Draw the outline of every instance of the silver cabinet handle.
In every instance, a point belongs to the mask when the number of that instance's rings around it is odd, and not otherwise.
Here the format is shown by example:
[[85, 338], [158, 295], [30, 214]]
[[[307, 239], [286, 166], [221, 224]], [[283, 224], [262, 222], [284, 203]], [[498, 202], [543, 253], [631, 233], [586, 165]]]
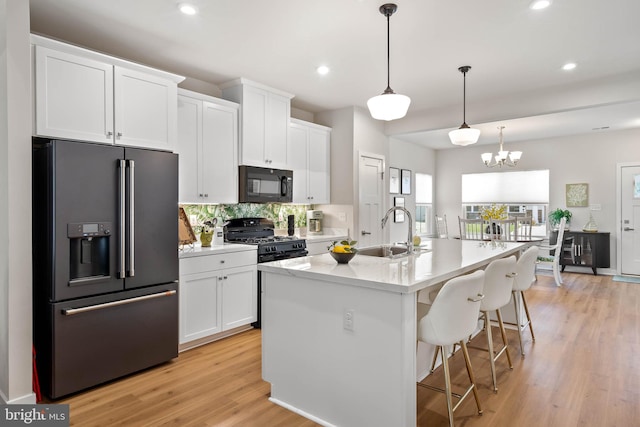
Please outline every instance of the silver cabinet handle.
[[119, 139], [124, 135], [120, 132], [118, 132], [116, 135], [117, 139]]
[[206, 194], [205, 192], [204, 197], [207, 198], [209, 197], [207, 192]]
[[129, 175], [129, 215], [128, 220], [130, 233], [129, 234], [129, 270], [128, 274], [131, 278], [135, 276], [135, 163], [132, 159], [128, 161]]
[[176, 294], [176, 290], [170, 290], [159, 293], [153, 294], [122, 300], [117, 301], [78, 308], [68, 309], [62, 309], [62, 315], [68, 316], [88, 312], [111, 307], [123, 305], [131, 303], [138, 302], [146, 300], [169, 296]]
[[627, 231], [633, 231], [636, 229], [628, 227], [624, 227], [624, 229], [622, 230]]
[[361, 235], [370, 235], [371, 233], [372, 232], [368, 232], [363, 230], [362, 232], [361, 230]]
[[121, 159], [118, 162], [118, 166], [120, 170], [120, 174], [119, 215], [119, 231], [120, 237], [119, 269], [118, 278], [125, 278], [126, 274], [126, 210], [126, 161]]
[[108, 138], [108, 139], [112, 137], [113, 136], [113, 132], [111, 131], [107, 131], [106, 134], [106, 138]]

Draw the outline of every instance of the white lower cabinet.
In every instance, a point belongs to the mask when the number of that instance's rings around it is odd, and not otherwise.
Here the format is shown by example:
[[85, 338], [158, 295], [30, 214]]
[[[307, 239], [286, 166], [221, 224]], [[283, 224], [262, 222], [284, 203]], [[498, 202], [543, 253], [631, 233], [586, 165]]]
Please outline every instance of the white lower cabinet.
[[255, 250], [199, 256], [180, 259], [180, 345], [187, 348], [192, 345], [199, 345], [217, 339], [216, 335], [239, 327], [248, 325], [257, 320], [257, 270]]

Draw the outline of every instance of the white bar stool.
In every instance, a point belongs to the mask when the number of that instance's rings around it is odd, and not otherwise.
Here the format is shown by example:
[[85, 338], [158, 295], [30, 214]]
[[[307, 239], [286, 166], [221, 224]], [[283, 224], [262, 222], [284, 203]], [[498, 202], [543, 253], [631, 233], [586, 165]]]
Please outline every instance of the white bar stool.
[[[445, 379], [445, 390], [418, 382], [419, 386], [445, 393], [450, 427], [454, 426], [453, 413], [468, 395], [473, 391], [479, 415], [482, 412], [474, 376], [465, 340], [476, 329], [479, 313], [485, 274], [483, 271], [477, 271], [471, 274], [457, 277], [448, 281], [442, 288], [430, 305], [419, 303], [417, 308], [418, 316], [417, 337], [419, 341], [439, 346], [443, 363]], [[466, 367], [471, 384], [462, 395], [452, 392], [449, 367], [446, 351], [446, 347], [457, 343], [461, 346], [464, 356]], [[452, 395], [459, 399], [456, 405], [452, 405]]]
[[[519, 258], [516, 265], [516, 276], [514, 282], [512, 291], [520, 346], [522, 356], [525, 356], [522, 340], [522, 331], [528, 326], [530, 330], [533, 342], [535, 342], [535, 337], [532, 325], [529, 311], [525, 297], [524, 292], [530, 288], [535, 279], [536, 263], [539, 250], [538, 246], [531, 246]], [[522, 323], [521, 320], [520, 305], [519, 300], [521, 300], [526, 314], [526, 322]]]
[[[513, 369], [511, 358], [508, 348], [508, 343], [500, 309], [510, 302], [514, 279], [515, 275], [516, 259], [514, 255], [509, 257], [492, 261], [485, 269], [485, 284], [483, 290], [484, 298], [481, 302], [480, 311], [483, 317], [487, 338], [494, 392], [497, 392], [497, 385], [495, 361], [505, 352], [507, 357], [510, 370]], [[492, 311], [496, 312], [499, 327], [503, 342], [503, 347], [497, 352], [494, 351], [490, 315]], [[486, 351], [488, 350], [484, 348], [472, 347], [474, 348]]]

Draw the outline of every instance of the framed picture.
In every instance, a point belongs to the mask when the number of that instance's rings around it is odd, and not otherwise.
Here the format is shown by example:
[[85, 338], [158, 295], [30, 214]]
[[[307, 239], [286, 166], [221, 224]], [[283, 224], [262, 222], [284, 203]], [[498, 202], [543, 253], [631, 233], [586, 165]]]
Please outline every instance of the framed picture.
[[401, 172], [401, 194], [411, 194], [411, 172], [410, 170], [402, 169]]
[[588, 183], [578, 183], [576, 184], [566, 184], [566, 207], [588, 207]]
[[[395, 212], [394, 210], [394, 222], [396, 223], [400, 223], [404, 222], [405, 218], [404, 212], [396, 210]], [[394, 197], [394, 206], [404, 207], [405, 205], [405, 198], [403, 197]]]
[[390, 167], [389, 170], [389, 190], [390, 194], [396, 194], [400, 193], [400, 171], [398, 168], [394, 168]]

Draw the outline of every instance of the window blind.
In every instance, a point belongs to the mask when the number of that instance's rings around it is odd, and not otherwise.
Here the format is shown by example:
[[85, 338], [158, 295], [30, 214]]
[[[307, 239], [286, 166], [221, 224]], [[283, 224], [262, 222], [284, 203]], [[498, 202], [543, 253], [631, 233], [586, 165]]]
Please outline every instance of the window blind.
[[549, 170], [537, 170], [535, 171], [520, 171], [466, 174], [462, 174], [462, 204], [470, 204], [508, 203], [515, 204], [549, 204]]

